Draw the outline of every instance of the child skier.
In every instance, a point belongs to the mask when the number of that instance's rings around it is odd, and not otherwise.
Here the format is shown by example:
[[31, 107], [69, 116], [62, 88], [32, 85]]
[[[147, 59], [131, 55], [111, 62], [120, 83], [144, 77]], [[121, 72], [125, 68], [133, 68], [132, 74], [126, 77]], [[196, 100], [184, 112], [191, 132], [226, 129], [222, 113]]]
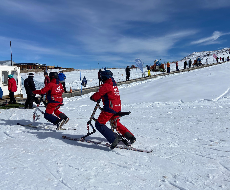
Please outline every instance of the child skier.
[[[93, 94], [90, 98], [92, 100], [96, 102], [102, 99], [103, 103], [103, 110], [100, 114], [95, 124], [96, 129], [111, 143], [111, 149], [115, 148], [119, 142], [119, 138], [117, 134], [115, 133], [105, 125], [109, 120], [113, 120], [120, 116], [115, 116], [115, 114], [121, 111], [121, 102], [118, 88], [116, 83], [113, 77], [112, 78], [113, 74], [110, 70], [104, 70], [106, 71], [101, 71], [101, 75], [103, 84], [100, 86], [99, 91]], [[135, 142], [136, 139], [132, 133], [124, 126], [120, 123], [119, 119], [117, 119], [117, 124], [116, 122], [117, 128], [115, 129], [120, 132], [122, 136], [129, 140], [131, 144]]]
[[[63, 88], [62, 84], [59, 81], [57, 72], [50, 72], [49, 75], [50, 79], [50, 83], [48, 83], [45, 87], [40, 90], [36, 90], [32, 92], [35, 94], [46, 94], [48, 102], [44, 116], [45, 120], [46, 119], [55, 125], [57, 125], [57, 130], [60, 130], [64, 124], [66, 124], [69, 120], [69, 118], [63, 113], [59, 111], [60, 106], [62, 105], [63, 101], [62, 95], [64, 91]], [[55, 117], [53, 114], [53, 113], [56, 115]]]

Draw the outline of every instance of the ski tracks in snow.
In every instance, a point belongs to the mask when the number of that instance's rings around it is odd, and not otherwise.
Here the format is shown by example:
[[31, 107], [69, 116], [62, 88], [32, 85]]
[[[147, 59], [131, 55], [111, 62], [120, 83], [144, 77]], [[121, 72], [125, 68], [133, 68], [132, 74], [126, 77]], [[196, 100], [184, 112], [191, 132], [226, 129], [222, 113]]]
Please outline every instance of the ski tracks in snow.
[[215, 102], [225, 97], [230, 94], [230, 88], [228, 88], [225, 92], [218, 97], [212, 100], [213, 101]]

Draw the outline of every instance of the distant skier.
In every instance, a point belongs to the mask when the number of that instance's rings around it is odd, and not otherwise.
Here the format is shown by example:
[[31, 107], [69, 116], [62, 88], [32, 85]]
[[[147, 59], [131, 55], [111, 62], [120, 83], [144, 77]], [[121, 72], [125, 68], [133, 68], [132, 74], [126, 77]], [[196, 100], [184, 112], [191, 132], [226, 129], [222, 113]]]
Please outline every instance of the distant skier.
[[[98, 131], [111, 143], [111, 149], [115, 148], [119, 142], [119, 138], [117, 134], [115, 133], [105, 125], [109, 120], [113, 120], [119, 116], [113, 116], [117, 113], [121, 111], [121, 102], [118, 88], [116, 83], [113, 77], [112, 78], [113, 74], [110, 70], [106, 70], [101, 72], [102, 79], [103, 83], [100, 87], [98, 92], [94, 93], [90, 98], [92, 100], [96, 102], [101, 99], [102, 99], [103, 103], [103, 110], [96, 121], [95, 126]], [[136, 139], [132, 133], [124, 126], [120, 123], [119, 119], [117, 119], [117, 129], [122, 135], [124, 137], [132, 143], [134, 143]]]
[[[59, 110], [60, 106], [62, 105], [63, 101], [62, 95], [64, 91], [63, 88], [62, 84], [59, 81], [57, 72], [50, 72], [49, 75], [51, 82], [46, 86], [40, 90], [36, 90], [32, 92], [35, 94], [46, 94], [47, 96], [48, 104], [47, 104], [44, 116], [44, 118], [52, 123], [57, 126], [56, 130], [60, 130], [64, 124], [66, 124], [69, 120], [69, 119], [65, 114], [60, 111]], [[53, 114], [54, 112], [54, 116]]]
[[84, 75], [81, 85], [83, 85], [85, 88], [87, 84], [87, 81]]
[[17, 90], [17, 85], [15, 79], [14, 79], [12, 74], [11, 74], [9, 75], [8, 76], [8, 87], [10, 99], [11, 100], [7, 103], [11, 104], [15, 104], [16, 102], [14, 95], [14, 92], [18, 91]]

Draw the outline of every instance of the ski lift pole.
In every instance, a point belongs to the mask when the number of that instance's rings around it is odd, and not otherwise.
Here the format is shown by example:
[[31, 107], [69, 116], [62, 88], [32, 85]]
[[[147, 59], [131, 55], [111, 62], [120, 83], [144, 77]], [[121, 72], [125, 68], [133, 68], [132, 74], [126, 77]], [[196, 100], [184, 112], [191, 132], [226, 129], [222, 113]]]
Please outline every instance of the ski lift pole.
[[[80, 138], [83, 139], [84, 139], [92, 134], [96, 132], [96, 130], [93, 126], [91, 122], [93, 119], [95, 122], [96, 118], [95, 120], [94, 116], [98, 108], [100, 108], [100, 104], [99, 106], [100, 102], [101, 101], [98, 101], [93, 111], [93, 112], [90, 117], [89, 121], [87, 123], [87, 127], [88, 133], [84, 136]], [[91, 132], [89, 132], [89, 125], [92, 127], [93, 131]]]

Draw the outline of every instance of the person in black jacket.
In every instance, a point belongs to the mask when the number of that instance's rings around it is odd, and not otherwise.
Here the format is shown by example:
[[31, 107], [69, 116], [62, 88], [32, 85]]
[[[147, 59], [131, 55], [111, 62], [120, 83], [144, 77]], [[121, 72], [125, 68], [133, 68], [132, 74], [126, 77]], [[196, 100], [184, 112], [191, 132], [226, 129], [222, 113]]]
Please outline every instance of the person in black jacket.
[[126, 72], [126, 82], [128, 80], [129, 82], [130, 74], [130, 69], [128, 65], [125, 70]]
[[40, 103], [37, 97], [36, 98], [34, 93], [33, 95], [33, 91], [35, 91], [36, 90], [35, 85], [33, 79], [34, 75], [33, 73], [29, 73], [28, 77], [29, 78], [25, 79], [24, 83], [25, 91], [26, 89], [27, 99], [25, 103], [25, 108], [26, 110], [29, 106], [29, 109], [32, 109], [33, 107], [33, 102], [37, 103], [35, 104], [40, 104]]

